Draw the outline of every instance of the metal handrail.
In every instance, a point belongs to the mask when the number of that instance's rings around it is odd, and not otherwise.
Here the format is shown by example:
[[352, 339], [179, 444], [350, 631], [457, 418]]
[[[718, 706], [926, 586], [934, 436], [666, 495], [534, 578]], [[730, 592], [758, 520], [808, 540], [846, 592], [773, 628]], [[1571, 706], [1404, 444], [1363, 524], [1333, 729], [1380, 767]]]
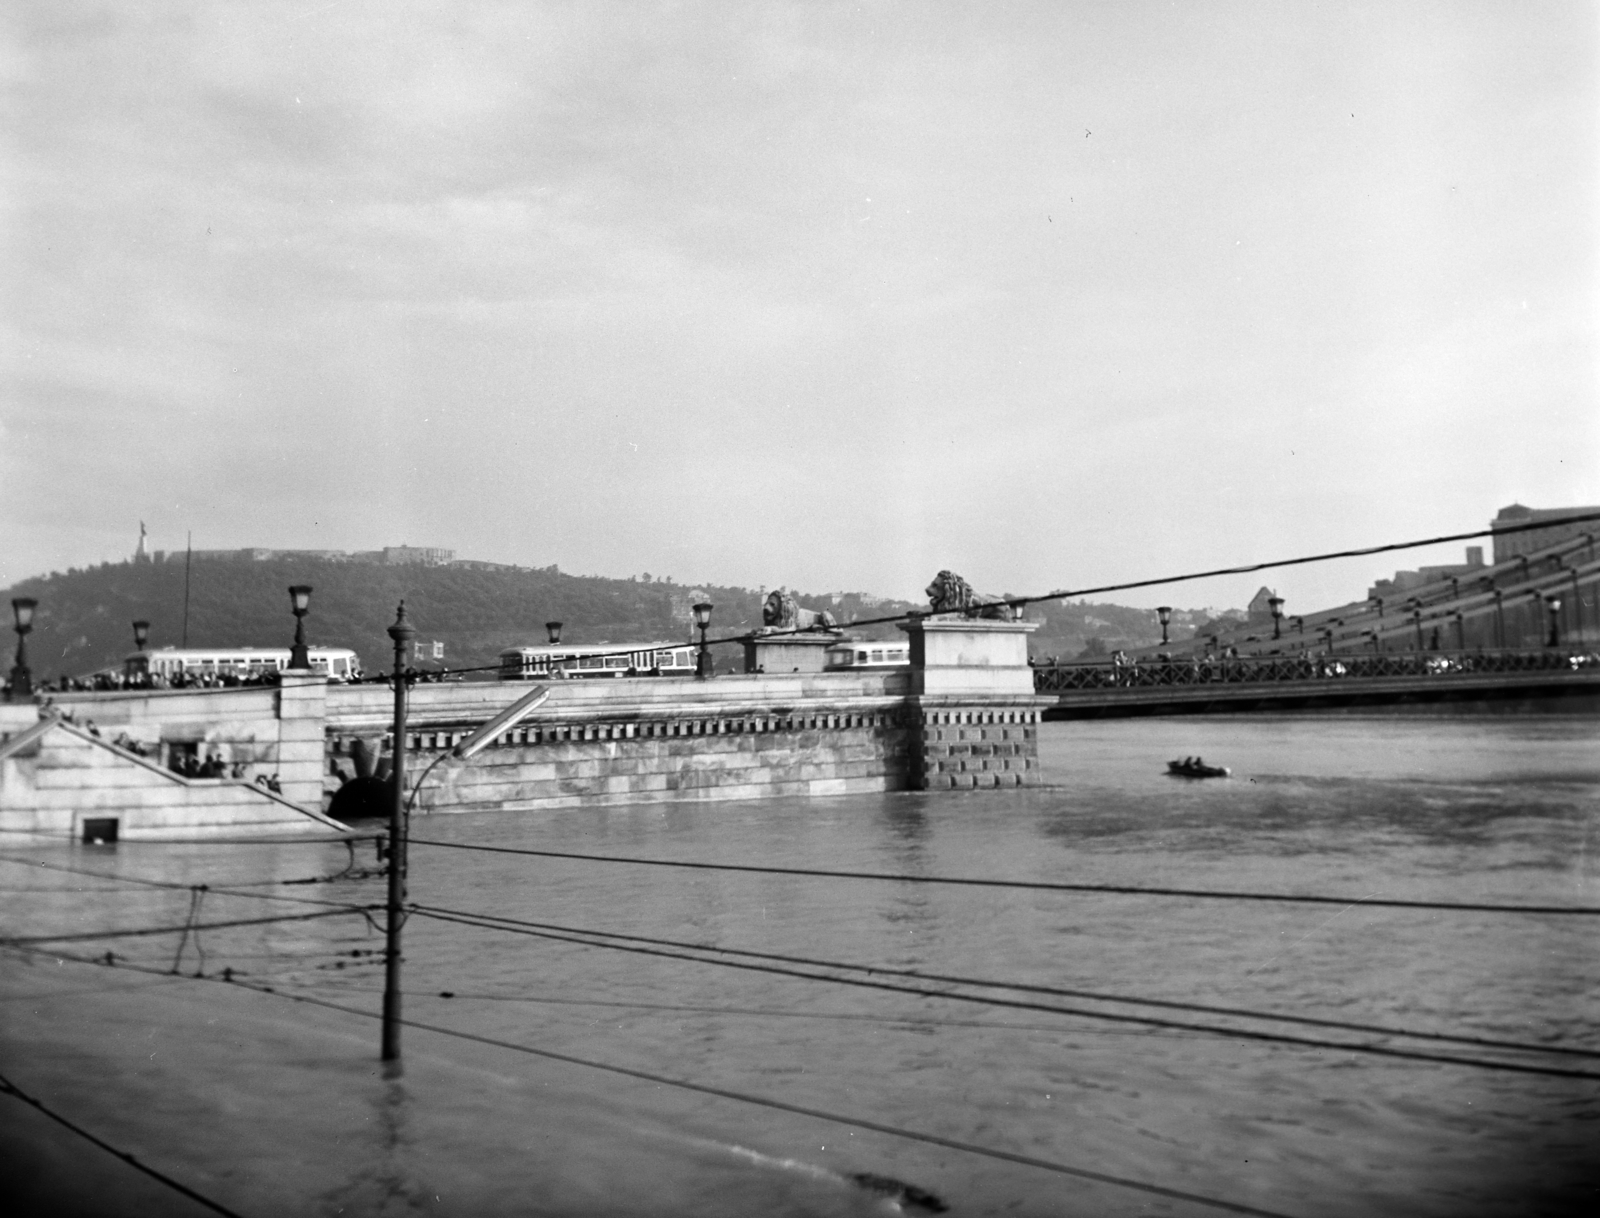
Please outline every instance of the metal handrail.
[[1260, 657], [1251, 656], [1038, 665], [1033, 668], [1036, 693], [1061, 693], [1079, 690], [1105, 690], [1224, 684], [1263, 684], [1341, 679], [1426, 677], [1447, 679], [1454, 676], [1600, 669], [1600, 654], [1565, 647], [1521, 650], [1427, 651], [1368, 654], [1307, 654]]

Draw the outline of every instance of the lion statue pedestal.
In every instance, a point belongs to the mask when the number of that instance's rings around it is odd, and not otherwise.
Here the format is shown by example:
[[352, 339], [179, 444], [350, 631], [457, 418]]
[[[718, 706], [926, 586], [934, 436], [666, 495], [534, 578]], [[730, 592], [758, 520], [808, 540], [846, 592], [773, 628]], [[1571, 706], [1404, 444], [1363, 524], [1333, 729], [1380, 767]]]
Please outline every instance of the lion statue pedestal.
[[745, 673], [787, 674], [794, 673], [817, 673], [826, 670], [827, 650], [842, 636], [837, 633], [752, 635], [744, 639]]
[[900, 627], [910, 635], [910, 655], [913, 681], [912, 694], [926, 696], [1011, 696], [1032, 699], [1035, 695], [1033, 670], [1028, 661], [1028, 636], [1041, 625], [1037, 622], [992, 620], [951, 615], [915, 618]]
[[809, 673], [825, 671], [827, 649], [841, 637], [834, 617], [828, 611], [813, 611], [800, 606], [794, 596], [784, 589], [778, 589], [768, 594], [763, 605], [763, 627], [744, 642], [746, 673]]

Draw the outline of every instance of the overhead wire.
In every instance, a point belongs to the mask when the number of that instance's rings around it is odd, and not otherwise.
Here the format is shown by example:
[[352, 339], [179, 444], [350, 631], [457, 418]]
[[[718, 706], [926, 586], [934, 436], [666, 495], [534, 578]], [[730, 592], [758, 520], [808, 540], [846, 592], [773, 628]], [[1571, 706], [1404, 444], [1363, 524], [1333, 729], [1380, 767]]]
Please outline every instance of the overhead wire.
[[[352, 909], [364, 908], [351, 903], [241, 890], [253, 882], [217, 884], [159, 880], [149, 878], [100, 872], [32, 859], [23, 859], [0, 854], [0, 861], [83, 876], [117, 883], [177, 891], [190, 891], [200, 889], [221, 895], [299, 904]], [[270, 881], [271, 884], [293, 884], [314, 882], [311, 880]], [[93, 890], [102, 893], [113, 893], [114, 889]], [[364, 876], [351, 875], [347, 878], [369, 878]]]
[[142, 1162], [130, 1152], [122, 1150], [53, 1110], [36, 1097], [23, 1090], [5, 1075], [0, 1074], [0, 1091], [30, 1105], [46, 1117], [141, 1172], [214, 1212], [232, 1218], [242, 1218], [239, 1214], [175, 1179]]
[[[532, 1046], [402, 1017], [398, 1022], [405, 1027], [669, 1087], [872, 1132], [1089, 1181], [1258, 1218], [1292, 1218], [1281, 1212], [1181, 1190], [1065, 1163], [798, 1104]], [[182, 979], [216, 982], [373, 1020], [382, 1020], [380, 1013], [240, 980], [211, 977], [186, 977]], [[98, 959], [66, 956], [78, 964], [101, 965]], [[157, 970], [130, 966], [134, 971], [153, 972]]]
[[18, 946], [149, 936], [165, 934], [180, 934], [195, 931], [292, 922], [299, 922], [354, 913], [362, 913], [370, 918], [370, 911], [382, 909], [381, 905], [347, 907], [296, 914], [247, 919], [234, 919], [199, 924], [192, 919], [178, 925], [130, 928], [114, 928], [82, 932], [22, 936], [0, 935], [0, 943]]
[[1088, 894], [1145, 895], [1180, 898], [1413, 909], [1448, 912], [1483, 912], [1540, 915], [1600, 915], [1600, 907], [1590, 906], [1428, 901], [1393, 898], [1296, 894], [1133, 885], [1012, 880], [976, 877], [919, 876], [884, 872], [862, 872], [831, 869], [648, 858], [454, 842], [411, 837], [407, 845], [573, 860], [713, 871], [962, 886]]
[[[648, 940], [638, 936], [601, 937], [605, 932], [546, 930], [508, 919], [418, 905], [411, 912], [425, 918], [580, 945], [915, 996], [1204, 1033], [1221, 1037], [1497, 1070], [1600, 1081], [1600, 1073], [1411, 1050], [1177, 1020], [1163, 1017], [1114, 1012], [928, 988], [863, 977], [802, 972], [791, 964], [982, 988], [1050, 993], [1052, 988], [924, 974], [885, 967], [855, 965], [687, 944], [669, 946], [670, 941]], [[1087, 992], [1060, 991], [1063, 995], [1126, 1005], [1147, 1005], [1206, 1011], [1272, 1022], [1319, 1023], [1311, 1017], [1248, 1013], [1169, 1001], [1105, 996]], [[1328, 1025], [1388, 1036], [1446, 1041], [1544, 1053], [1548, 1047], [1505, 1042], [1501, 1045], [1439, 1033], [1410, 1034], [1407, 1030], [1344, 1024], [1330, 1021]], [[1558, 1053], [1600, 1058], [1600, 1052], [1557, 1048]], [[713, 959], [695, 951], [744, 956], [749, 959]]]

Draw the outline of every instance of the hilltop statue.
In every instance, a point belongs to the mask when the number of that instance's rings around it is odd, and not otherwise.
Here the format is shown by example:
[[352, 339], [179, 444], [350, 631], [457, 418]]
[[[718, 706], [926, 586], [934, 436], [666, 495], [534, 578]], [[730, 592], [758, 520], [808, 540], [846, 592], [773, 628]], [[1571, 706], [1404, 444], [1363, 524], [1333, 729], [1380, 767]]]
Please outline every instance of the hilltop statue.
[[925, 591], [934, 613], [962, 613], [969, 617], [999, 620], [1012, 620], [1012, 610], [1001, 598], [975, 592], [963, 578], [948, 570], [941, 570]]
[[803, 609], [791, 594], [781, 588], [769, 593], [763, 605], [762, 615], [765, 630], [807, 630], [816, 629], [837, 630], [837, 623], [831, 612]]

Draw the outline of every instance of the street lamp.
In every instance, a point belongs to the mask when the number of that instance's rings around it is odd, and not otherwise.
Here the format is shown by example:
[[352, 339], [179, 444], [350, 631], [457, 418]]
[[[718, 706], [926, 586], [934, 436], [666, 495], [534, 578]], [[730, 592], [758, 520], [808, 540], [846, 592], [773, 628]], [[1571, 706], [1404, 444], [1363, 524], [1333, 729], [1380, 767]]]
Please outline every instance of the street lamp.
[[10, 675], [11, 697], [31, 697], [33, 692], [31, 673], [27, 665], [25, 649], [25, 635], [31, 631], [34, 611], [38, 602], [33, 598], [13, 598], [14, 628], [18, 636], [18, 642], [14, 666]]
[[137, 620], [132, 623], [136, 651], [143, 651], [147, 645], [150, 624], [147, 620]]
[[1457, 631], [1458, 641], [1458, 650], [1465, 652], [1464, 615], [1461, 611], [1457, 611], [1454, 615], [1454, 619]]
[[696, 667], [696, 678], [702, 680], [713, 677], [713, 665], [706, 636], [714, 606], [709, 602], [699, 602], [692, 607], [694, 624], [698, 627], [701, 635]]
[[1416, 633], [1416, 649], [1419, 653], [1424, 651], [1421, 607], [1419, 602], [1412, 600], [1412, 615]]
[[1277, 596], [1271, 596], [1267, 602], [1274, 621], [1274, 640], [1281, 639], [1281, 624], [1284, 599]]
[[1546, 598], [1546, 603], [1549, 624], [1547, 646], [1556, 647], [1560, 646], [1559, 633], [1559, 617], [1562, 599], [1558, 596], [1553, 595]]
[[292, 604], [292, 611], [296, 618], [296, 633], [288, 665], [289, 669], [310, 669], [310, 664], [304, 629], [304, 618], [307, 613], [312, 587], [305, 585], [295, 585], [288, 588]]
[[1496, 616], [1496, 646], [1500, 651], [1505, 649], [1503, 591], [1497, 588], [1493, 592]]
[[1172, 606], [1160, 606], [1157, 610], [1159, 620], [1162, 630], [1162, 644], [1165, 648], [1169, 644], [1168, 630], [1172, 612]]
[[553, 646], [560, 644], [563, 623], [559, 621], [549, 621], [544, 624], [547, 631], [549, 644]]

